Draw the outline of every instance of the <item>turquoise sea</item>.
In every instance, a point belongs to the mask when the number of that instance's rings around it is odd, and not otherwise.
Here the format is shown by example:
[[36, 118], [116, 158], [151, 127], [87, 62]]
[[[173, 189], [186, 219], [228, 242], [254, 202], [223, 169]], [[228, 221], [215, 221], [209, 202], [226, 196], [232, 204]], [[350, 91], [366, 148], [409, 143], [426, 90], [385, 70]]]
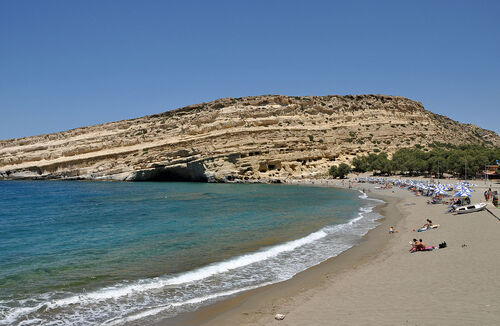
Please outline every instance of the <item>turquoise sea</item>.
[[144, 325], [188, 311], [246, 290], [282, 281], [355, 245], [368, 230], [375, 227], [378, 216], [371, 210], [378, 203], [355, 191], [305, 186], [246, 184], [86, 182], [79, 181], [0, 181], [0, 325]]

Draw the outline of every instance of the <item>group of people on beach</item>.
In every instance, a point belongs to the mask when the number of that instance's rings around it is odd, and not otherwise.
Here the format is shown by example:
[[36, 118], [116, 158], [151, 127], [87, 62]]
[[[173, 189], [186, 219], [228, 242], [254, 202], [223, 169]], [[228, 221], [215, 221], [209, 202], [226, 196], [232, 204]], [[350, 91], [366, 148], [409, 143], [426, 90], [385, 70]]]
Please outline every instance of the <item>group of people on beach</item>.
[[498, 191], [493, 191], [492, 192], [491, 187], [487, 190], [485, 190], [484, 195], [485, 201], [489, 201], [490, 199], [492, 200], [492, 204], [496, 207], [499, 207], [499, 198]]
[[485, 190], [484, 195], [485, 201], [489, 201], [489, 199], [493, 197], [493, 193], [491, 189], [491, 187], [487, 190]]
[[[427, 247], [425, 243], [424, 243], [422, 239], [416, 239], [414, 238], [411, 243], [412, 247], [410, 251], [416, 250], [417, 251], [422, 251], [427, 249]], [[435, 225], [430, 219], [426, 219], [426, 223], [418, 230], [432, 229]], [[389, 231], [390, 235], [397, 232], [393, 226], [390, 226]], [[415, 230], [416, 229], [412, 230], [415, 231]]]
[[412, 245], [412, 249], [414, 249], [418, 251], [421, 251], [426, 249], [426, 245], [423, 241], [422, 239], [418, 239], [418, 240], [414, 238], [413, 241]]
[[[418, 240], [414, 238], [412, 241], [412, 250], [415, 249], [413, 250], [421, 251], [426, 249], [426, 245], [423, 241], [422, 239], [418, 239]], [[419, 229], [420, 230], [418, 231], [431, 229], [434, 225], [432, 221], [428, 218], [427, 220], [426, 218], [426, 223]]]

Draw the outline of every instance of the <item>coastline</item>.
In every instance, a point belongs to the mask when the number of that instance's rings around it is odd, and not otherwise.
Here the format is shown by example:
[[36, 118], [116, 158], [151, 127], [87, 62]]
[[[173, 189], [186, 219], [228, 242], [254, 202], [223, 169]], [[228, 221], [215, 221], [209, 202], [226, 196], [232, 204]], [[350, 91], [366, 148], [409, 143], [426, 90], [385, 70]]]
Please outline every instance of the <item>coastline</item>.
[[[402, 215], [397, 206], [403, 199], [396, 196], [378, 194], [369, 190], [368, 198], [383, 200], [372, 209], [381, 216], [377, 221], [378, 225], [366, 233], [358, 244], [319, 264], [297, 274], [291, 279], [242, 292], [228, 298], [200, 308], [194, 312], [182, 313], [172, 318], [162, 320], [152, 325], [159, 326], [188, 325], [230, 325], [236, 322], [242, 324], [252, 324], [255, 316], [266, 315], [273, 316], [277, 313], [287, 313], [282, 310], [276, 310], [280, 306], [287, 306], [286, 298], [306, 295], [323, 285], [328, 279], [357, 268], [382, 253], [387, 243], [387, 230], [389, 225], [396, 226]], [[300, 185], [320, 187], [333, 187], [345, 190], [349, 188], [338, 182], [324, 181], [307, 182]], [[363, 187], [356, 186], [349, 190], [359, 192]], [[251, 313], [247, 311], [256, 311], [257, 313]]]
[[[448, 215], [444, 213], [446, 205], [426, 205], [426, 198], [418, 197], [403, 189], [374, 190], [375, 185], [364, 184], [357, 187], [369, 189], [369, 197], [383, 199], [386, 203], [377, 207], [383, 216], [380, 225], [368, 232], [359, 244], [320, 264], [295, 275], [292, 279], [246, 292], [202, 308], [194, 312], [180, 315], [172, 319], [161, 321], [154, 325], [303, 325], [307, 324], [322, 325], [452, 325], [496, 325], [500, 320], [500, 281], [495, 273], [500, 269], [498, 255], [500, 244], [496, 240], [500, 234], [500, 222], [486, 211], [460, 215]], [[448, 243], [448, 248], [412, 254], [408, 253], [409, 240], [420, 236], [429, 245], [437, 245], [443, 241]], [[421, 233], [413, 232], [430, 217], [441, 226], [437, 229]], [[472, 202], [483, 202], [482, 193], [486, 186], [480, 185], [473, 194]], [[285, 314], [285, 319], [280, 321], [273, 319], [276, 313]], [[393, 234], [387, 233], [389, 226], [393, 226], [400, 232]], [[496, 215], [500, 215], [500, 208], [491, 208]], [[494, 190], [499, 190], [499, 185], [495, 183]]]

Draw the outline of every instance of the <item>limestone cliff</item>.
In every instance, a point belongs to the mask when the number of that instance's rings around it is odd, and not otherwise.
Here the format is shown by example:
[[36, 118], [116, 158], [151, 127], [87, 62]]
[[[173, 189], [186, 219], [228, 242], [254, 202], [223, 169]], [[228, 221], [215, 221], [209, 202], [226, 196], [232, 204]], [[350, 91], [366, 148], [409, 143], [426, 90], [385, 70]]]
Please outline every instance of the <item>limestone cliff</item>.
[[222, 182], [233, 181], [269, 181], [296, 178], [311, 178], [324, 176], [331, 165], [349, 161], [356, 155], [380, 150], [391, 153], [400, 148], [419, 144], [426, 146], [434, 141], [456, 144], [484, 144], [488, 146], [500, 146], [500, 138], [496, 133], [467, 124], [463, 124], [425, 110], [422, 104], [402, 97], [375, 95], [343, 96], [319, 96], [297, 97], [267, 95], [241, 98], [226, 98], [140, 118], [75, 129], [58, 133], [0, 141], [0, 179], [102, 179], [125, 180], [184, 180]]

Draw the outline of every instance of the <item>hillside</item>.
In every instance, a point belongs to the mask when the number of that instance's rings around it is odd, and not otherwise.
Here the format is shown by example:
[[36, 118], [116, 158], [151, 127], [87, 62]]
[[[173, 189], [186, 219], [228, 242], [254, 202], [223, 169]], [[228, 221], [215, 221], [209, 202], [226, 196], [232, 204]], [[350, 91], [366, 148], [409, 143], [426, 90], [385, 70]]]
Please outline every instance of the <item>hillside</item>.
[[215, 182], [242, 181], [255, 181], [266, 182], [294, 178], [311, 178], [324, 176], [331, 165], [350, 161], [354, 156], [379, 150], [391, 153], [400, 148], [419, 144], [425, 147], [434, 142], [461, 144], [482, 144], [486, 146], [500, 146], [500, 138], [496, 133], [468, 124], [463, 124], [425, 110], [421, 103], [401, 97], [376, 95], [291, 97], [275, 95], [221, 99], [211, 102], [194, 105], [155, 115], [70, 130], [52, 134], [0, 141], [0, 179], [103, 179], [136, 181], [151, 180], [182, 180]]

